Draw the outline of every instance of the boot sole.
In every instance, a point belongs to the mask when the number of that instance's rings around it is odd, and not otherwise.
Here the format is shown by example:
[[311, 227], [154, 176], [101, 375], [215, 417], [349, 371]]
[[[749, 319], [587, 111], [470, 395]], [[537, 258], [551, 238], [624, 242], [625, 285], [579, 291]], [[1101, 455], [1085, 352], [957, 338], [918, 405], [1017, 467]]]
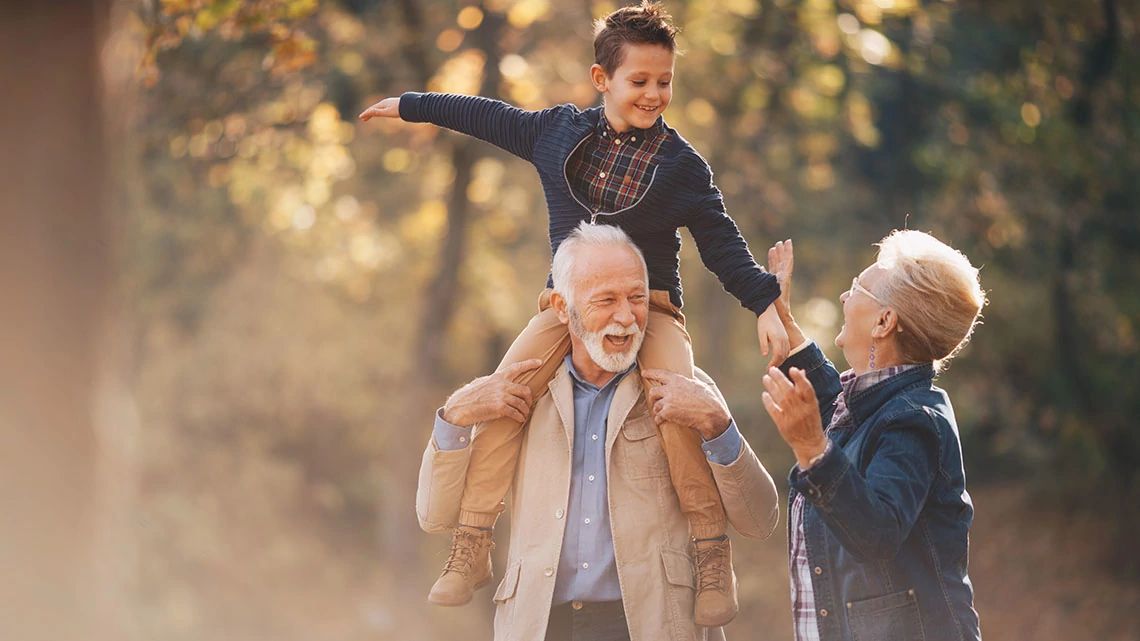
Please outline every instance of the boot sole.
[[456, 607], [465, 605], [471, 601], [474, 595], [474, 592], [486, 586], [492, 581], [492, 576], [476, 584], [472, 590], [472, 594], [463, 600], [451, 600], [429, 593], [427, 600], [434, 605], [446, 607]]
[[706, 620], [696, 619], [695, 622], [698, 626], [705, 627], [722, 627], [732, 621], [737, 615], [739, 611], [733, 611], [724, 615]]

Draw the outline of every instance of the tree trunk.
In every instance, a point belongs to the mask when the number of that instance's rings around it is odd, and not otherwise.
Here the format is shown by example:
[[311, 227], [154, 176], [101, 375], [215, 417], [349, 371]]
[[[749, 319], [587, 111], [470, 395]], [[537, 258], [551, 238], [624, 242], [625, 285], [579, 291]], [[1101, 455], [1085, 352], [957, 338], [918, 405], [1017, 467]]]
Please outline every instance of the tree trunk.
[[0, 11], [0, 86], [5, 87], [0, 107], [0, 210], [4, 215], [4, 232], [0, 237], [0, 328], [0, 436], [0, 496], [5, 516], [0, 522], [0, 638], [24, 641], [109, 638], [111, 628], [96, 612], [93, 561], [96, 439], [93, 415], [99, 334], [109, 280], [107, 234], [102, 211], [105, 157], [101, 128], [99, 56], [106, 6], [101, 2], [7, 2]]

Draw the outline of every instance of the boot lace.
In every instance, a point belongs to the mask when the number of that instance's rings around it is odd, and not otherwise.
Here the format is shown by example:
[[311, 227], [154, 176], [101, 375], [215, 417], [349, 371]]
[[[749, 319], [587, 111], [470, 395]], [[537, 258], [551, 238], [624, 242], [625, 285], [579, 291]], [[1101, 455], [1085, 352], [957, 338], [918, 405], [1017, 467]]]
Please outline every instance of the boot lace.
[[476, 550], [483, 545], [483, 534], [462, 529], [457, 529], [454, 534], [451, 549], [444, 568], [444, 572], [455, 572], [467, 575], [471, 570], [476, 556]]
[[728, 549], [727, 542], [719, 542], [706, 546], [697, 546], [695, 550], [695, 562], [697, 573], [698, 591], [715, 590], [724, 592], [727, 588], [727, 573], [725, 569], [728, 563]]

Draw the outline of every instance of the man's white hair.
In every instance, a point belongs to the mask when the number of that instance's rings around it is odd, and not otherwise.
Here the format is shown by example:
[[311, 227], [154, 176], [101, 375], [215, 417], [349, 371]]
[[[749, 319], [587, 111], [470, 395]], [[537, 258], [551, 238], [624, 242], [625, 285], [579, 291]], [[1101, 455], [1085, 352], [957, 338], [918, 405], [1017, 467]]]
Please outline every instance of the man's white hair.
[[554, 291], [558, 292], [572, 307], [574, 303], [574, 285], [573, 280], [577, 262], [580, 247], [625, 247], [630, 249], [637, 257], [646, 275], [646, 282], [648, 290], [648, 274], [643, 254], [623, 230], [614, 226], [602, 224], [594, 224], [584, 221], [561, 242], [553, 258], [551, 272]]

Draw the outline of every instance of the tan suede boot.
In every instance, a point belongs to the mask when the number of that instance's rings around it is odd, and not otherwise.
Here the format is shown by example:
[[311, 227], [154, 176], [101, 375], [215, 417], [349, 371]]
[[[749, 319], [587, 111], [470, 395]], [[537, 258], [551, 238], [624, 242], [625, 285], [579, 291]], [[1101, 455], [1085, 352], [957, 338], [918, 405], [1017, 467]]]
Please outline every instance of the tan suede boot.
[[432, 587], [428, 596], [429, 603], [444, 606], [458, 606], [466, 604], [472, 599], [474, 591], [488, 584], [493, 576], [491, 553], [494, 547], [491, 530], [464, 526], [459, 526], [454, 531], [450, 553], [442, 574]]
[[695, 623], [705, 627], [720, 627], [731, 621], [738, 614], [737, 583], [732, 564], [731, 547], [728, 536], [717, 539], [694, 541], [694, 558], [696, 569], [697, 590], [694, 611]]

